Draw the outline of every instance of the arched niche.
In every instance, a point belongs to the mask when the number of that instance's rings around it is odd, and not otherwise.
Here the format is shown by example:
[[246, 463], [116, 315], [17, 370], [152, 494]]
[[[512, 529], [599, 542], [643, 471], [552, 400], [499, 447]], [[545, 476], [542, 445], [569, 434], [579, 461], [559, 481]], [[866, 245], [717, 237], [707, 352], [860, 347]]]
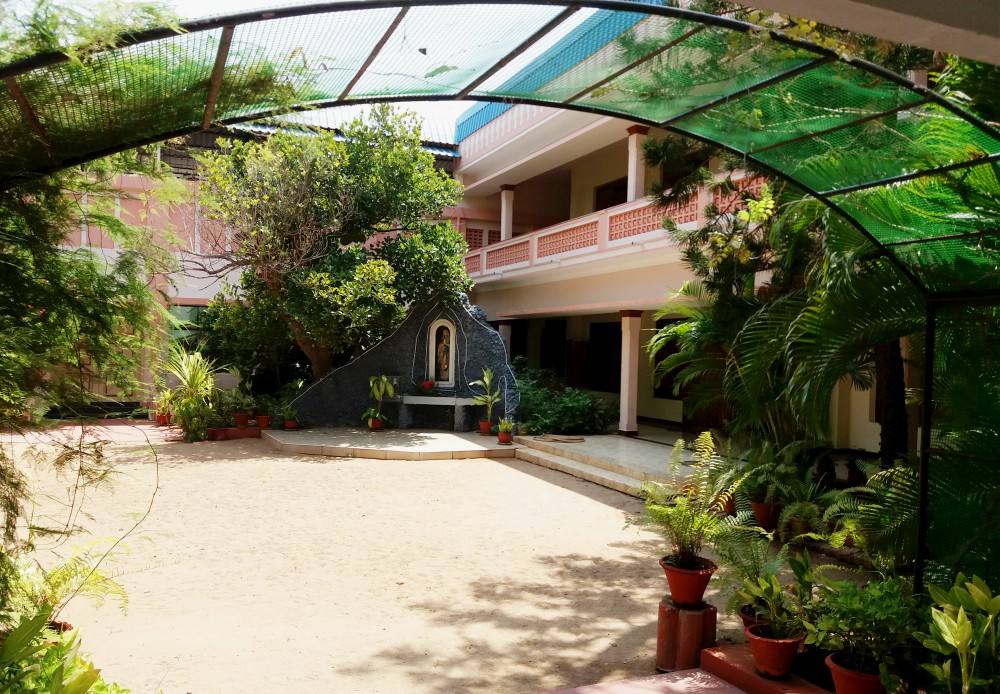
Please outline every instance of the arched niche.
[[450, 321], [445, 319], [438, 319], [432, 323], [428, 331], [427, 350], [427, 379], [434, 381], [436, 386], [440, 388], [452, 388], [455, 384], [456, 344], [456, 333], [454, 324]]

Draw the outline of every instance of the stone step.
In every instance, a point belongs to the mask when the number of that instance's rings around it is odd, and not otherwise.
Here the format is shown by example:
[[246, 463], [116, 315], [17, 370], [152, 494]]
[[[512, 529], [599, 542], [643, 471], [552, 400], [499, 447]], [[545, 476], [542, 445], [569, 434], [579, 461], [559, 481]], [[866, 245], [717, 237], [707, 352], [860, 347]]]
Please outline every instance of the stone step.
[[698, 693], [709, 694], [744, 694], [742, 690], [701, 669], [691, 669], [664, 674], [613, 682], [606, 682], [553, 692], [549, 694], [653, 694], [654, 692], [664, 694]]
[[782, 680], [773, 680], [762, 677], [756, 673], [752, 656], [749, 649], [749, 644], [741, 643], [710, 648], [702, 650], [700, 664], [703, 669], [751, 694], [830, 694], [828, 690], [811, 683], [793, 674]]
[[637, 442], [633, 440], [621, 441], [636, 446], [641, 446], [656, 453], [655, 470], [650, 470], [648, 465], [628, 464], [606, 457], [602, 457], [593, 454], [594, 442], [615, 439], [607, 436], [589, 437], [584, 443], [570, 444], [549, 443], [532, 436], [514, 436], [515, 443], [540, 451], [568, 459], [596, 468], [639, 480], [639, 485], [643, 481], [651, 481], [670, 482], [666, 462], [670, 452], [669, 447], [647, 442]]
[[553, 453], [531, 447], [520, 447], [515, 450], [515, 457], [540, 466], [563, 472], [594, 483], [628, 494], [635, 495], [638, 488], [643, 482], [638, 478], [599, 467]]

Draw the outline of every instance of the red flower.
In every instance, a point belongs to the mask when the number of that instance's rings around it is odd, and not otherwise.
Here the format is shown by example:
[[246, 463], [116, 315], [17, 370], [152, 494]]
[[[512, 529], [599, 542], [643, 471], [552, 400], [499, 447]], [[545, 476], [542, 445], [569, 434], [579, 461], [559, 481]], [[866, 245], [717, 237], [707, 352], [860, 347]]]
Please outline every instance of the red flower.
[[429, 380], [425, 380], [421, 382], [421, 388], [426, 391], [433, 390], [436, 385], [434, 381]]

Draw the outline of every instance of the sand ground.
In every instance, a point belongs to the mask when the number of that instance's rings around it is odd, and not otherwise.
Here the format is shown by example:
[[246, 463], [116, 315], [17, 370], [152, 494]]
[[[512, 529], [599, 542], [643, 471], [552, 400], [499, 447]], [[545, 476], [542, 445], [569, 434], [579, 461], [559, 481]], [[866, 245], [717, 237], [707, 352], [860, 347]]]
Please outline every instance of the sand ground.
[[[87, 530], [69, 544], [124, 534], [146, 510], [155, 489], [152, 511], [128, 540], [131, 552], [118, 563], [133, 571], [119, 577], [130, 595], [127, 616], [110, 604], [95, 608], [78, 598], [63, 613], [80, 630], [84, 647], [107, 677], [138, 692], [181, 694], [310, 692], [410, 694], [532, 693], [653, 673], [657, 604], [667, 586], [656, 561], [661, 543], [656, 536], [623, 526], [627, 515], [641, 510], [640, 503], [629, 496], [514, 459], [403, 461], [298, 456], [275, 452], [259, 440], [189, 444], [165, 442], [161, 430], [145, 425], [104, 430], [118, 464], [117, 481], [110, 488], [89, 493], [81, 523]], [[42, 495], [59, 496], [60, 483], [40, 476]]]

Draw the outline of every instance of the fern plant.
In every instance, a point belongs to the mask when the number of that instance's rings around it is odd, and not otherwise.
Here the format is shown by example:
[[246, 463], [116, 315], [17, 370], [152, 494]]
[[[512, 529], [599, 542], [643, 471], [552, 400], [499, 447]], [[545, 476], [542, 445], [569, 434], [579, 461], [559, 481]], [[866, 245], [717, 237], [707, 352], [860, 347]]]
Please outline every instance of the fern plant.
[[699, 568], [703, 562], [699, 555], [706, 544], [712, 543], [735, 524], [725, 514], [726, 505], [731, 498], [730, 487], [737, 475], [735, 467], [715, 452], [715, 445], [710, 432], [704, 432], [695, 440], [694, 459], [687, 471], [682, 470], [685, 442], [681, 439], [677, 441], [669, 459], [670, 483], [645, 482], [639, 490], [645, 502], [645, 515], [632, 523], [658, 531], [667, 542], [669, 549], [664, 561], [678, 568]]

